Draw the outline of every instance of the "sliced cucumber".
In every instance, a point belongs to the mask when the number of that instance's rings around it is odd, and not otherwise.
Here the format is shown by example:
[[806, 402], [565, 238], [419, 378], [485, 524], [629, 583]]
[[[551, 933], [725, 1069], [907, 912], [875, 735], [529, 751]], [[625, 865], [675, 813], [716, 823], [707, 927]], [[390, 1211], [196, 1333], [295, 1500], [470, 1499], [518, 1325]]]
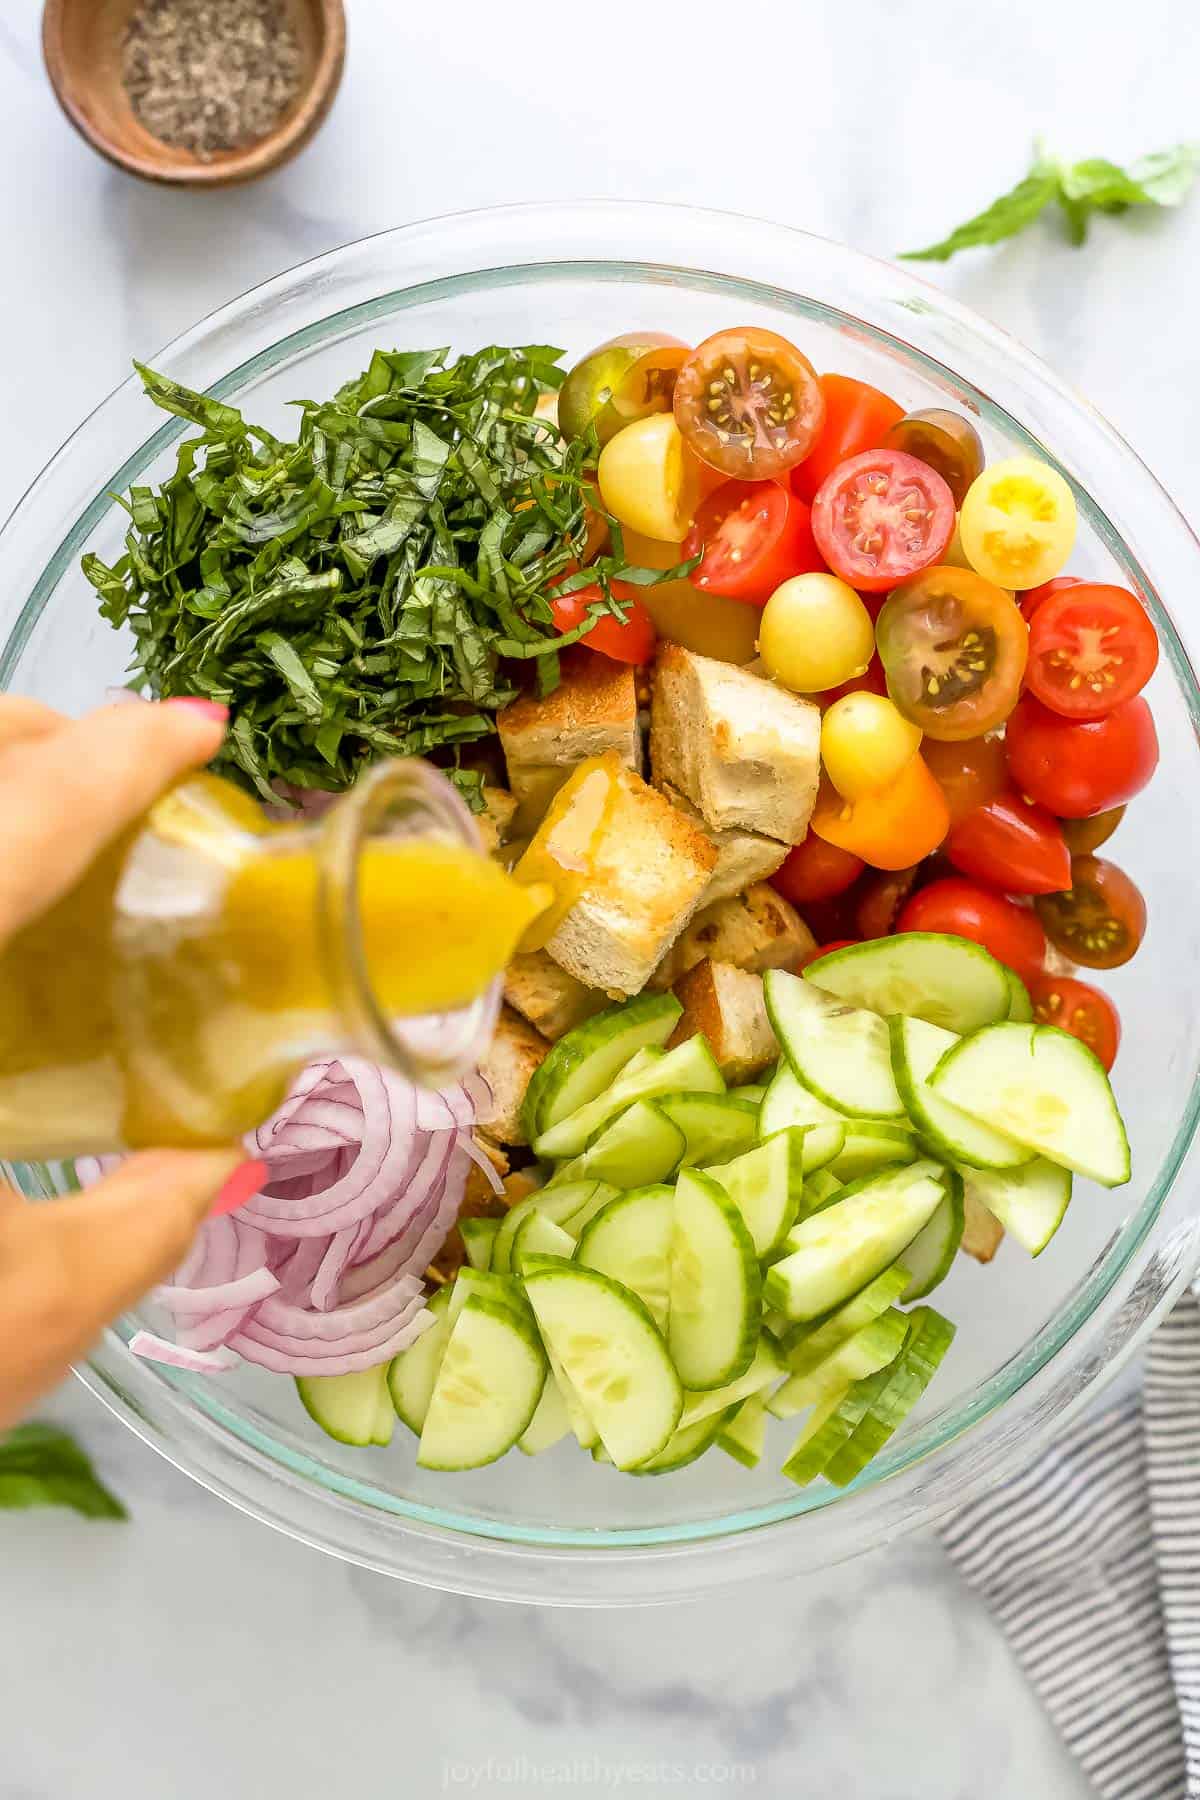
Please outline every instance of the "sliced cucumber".
[[682, 1468], [694, 1462], [712, 1446], [721, 1431], [726, 1416], [721, 1412], [677, 1429], [665, 1448], [654, 1457], [628, 1472], [641, 1476], [665, 1474]]
[[818, 1211], [841, 1193], [847, 1184], [834, 1173], [832, 1166], [816, 1170], [804, 1181], [802, 1215]]
[[517, 1448], [526, 1455], [537, 1455], [552, 1447], [571, 1432], [571, 1420], [561, 1387], [552, 1368], [547, 1375], [539, 1402], [529, 1425], [517, 1440]]
[[807, 966], [803, 979], [852, 1005], [863, 1007], [883, 1017], [898, 1015], [915, 1017], [962, 1034], [1008, 1017], [1012, 994], [1006, 970], [986, 949], [965, 938], [942, 933], [908, 932], [847, 947], [821, 958]]
[[514, 1276], [493, 1271], [478, 1271], [468, 1266], [463, 1266], [448, 1290], [447, 1316], [452, 1328], [468, 1299], [476, 1297], [486, 1298], [496, 1304], [505, 1305], [519, 1313], [527, 1313], [528, 1309], [521, 1284]]
[[641, 1049], [666, 1044], [683, 1009], [672, 994], [644, 994], [624, 1004], [601, 1013], [559, 1038], [530, 1080], [522, 1110], [522, 1123], [530, 1143], [563, 1119], [607, 1090]]
[[422, 1467], [441, 1470], [461, 1470], [480, 1467], [496, 1460], [515, 1444], [533, 1420], [546, 1379], [547, 1363], [537, 1333], [523, 1315], [484, 1297], [469, 1297], [452, 1328], [425, 1417], [417, 1460]]
[[904, 1266], [909, 1270], [911, 1279], [902, 1296], [902, 1303], [906, 1305], [927, 1295], [948, 1275], [962, 1241], [965, 1221], [963, 1179], [956, 1170], [947, 1169], [943, 1177], [946, 1194], [927, 1224], [903, 1252]]
[[686, 1394], [679, 1430], [715, 1414], [727, 1411], [750, 1395], [761, 1392], [789, 1373], [778, 1349], [765, 1334], [760, 1334], [751, 1365], [739, 1378], [717, 1389]]
[[960, 1040], [956, 1035], [920, 1019], [894, 1017], [888, 1021], [894, 1077], [909, 1116], [931, 1154], [947, 1161], [994, 1169], [1016, 1167], [1030, 1160], [1030, 1151], [1010, 1137], [977, 1122], [932, 1089], [928, 1080], [942, 1059]]
[[535, 1266], [526, 1278], [526, 1291], [542, 1333], [612, 1459], [618, 1468], [630, 1468], [657, 1455], [668, 1443], [678, 1423], [683, 1403], [682, 1387], [661, 1336], [644, 1304], [628, 1289], [601, 1274], [573, 1263], [553, 1267]]
[[830, 1163], [844, 1147], [847, 1122], [839, 1113], [819, 1100], [797, 1078], [785, 1061], [772, 1079], [760, 1107], [758, 1128], [760, 1139], [767, 1140], [781, 1130], [802, 1127], [805, 1131], [803, 1154], [805, 1171], [815, 1171]]
[[[361, 1447], [386, 1445], [390, 1441], [395, 1418], [387, 1388], [388, 1365], [384, 1363], [363, 1371], [339, 1375], [294, 1377], [297, 1392], [309, 1416], [329, 1436], [342, 1444]], [[425, 1342], [438, 1327], [427, 1329], [411, 1348]]]
[[543, 1332], [543, 1342], [550, 1368], [550, 1374], [560, 1393], [568, 1421], [569, 1429], [582, 1449], [593, 1450], [599, 1444], [599, 1433], [583, 1405], [570, 1379]]
[[1016, 973], [1006, 967], [1004, 971], [1009, 989], [1009, 1003], [1007, 1018], [1015, 1022], [1031, 1022], [1034, 1016], [1032, 1001], [1027, 987]]
[[652, 1185], [666, 1179], [674, 1172], [686, 1148], [683, 1133], [666, 1115], [656, 1102], [638, 1101], [600, 1130], [583, 1154], [564, 1166], [563, 1175], [570, 1171], [575, 1181], [584, 1178], [602, 1181], [619, 1190]]
[[546, 1185], [512, 1207], [501, 1221], [493, 1242], [490, 1267], [495, 1273], [508, 1274], [512, 1267], [512, 1251], [518, 1232], [535, 1211], [556, 1224], [568, 1228], [594, 1197], [596, 1185], [591, 1179]]
[[635, 1054], [618, 1076], [621, 1081], [629, 1080], [651, 1067], [665, 1055], [664, 1048], [654, 1047], [646, 1047]]
[[395, 1414], [416, 1436], [420, 1434], [453, 1322], [448, 1313], [453, 1287], [447, 1286], [438, 1289], [428, 1302], [427, 1310], [435, 1316], [435, 1323], [392, 1360], [387, 1370], [387, 1384]]
[[923, 1395], [953, 1341], [956, 1327], [930, 1307], [919, 1307], [908, 1316], [909, 1329], [905, 1345], [895, 1362], [864, 1383], [866, 1402], [861, 1418], [842, 1447], [829, 1460], [822, 1472], [834, 1485], [844, 1486], [856, 1478], [887, 1442]]
[[760, 1106], [766, 1092], [766, 1082], [759, 1083], [747, 1083], [730, 1090], [736, 1098], [752, 1103], [756, 1106]]
[[836, 1310], [818, 1321], [790, 1326], [781, 1346], [791, 1372], [802, 1375], [810, 1373], [851, 1338], [899, 1302], [910, 1277], [906, 1266], [893, 1264], [852, 1299]]
[[477, 1270], [488, 1270], [491, 1265], [493, 1245], [501, 1224], [503, 1220], [484, 1217], [468, 1217], [459, 1220], [459, 1230], [462, 1237], [468, 1263]]
[[523, 1274], [526, 1259], [531, 1254], [558, 1256], [569, 1259], [574, 1255], [576, 1239], [560, 1225], [556, 1223], [536, 1207], [522, 1223], [512, 1243], [511, 1266], [516, 1275]]
[[1037, 1158], [1018, 1169], [1001, 1172], [965, 1171], [964, 1180], [969, 1193], [992, 1214], [1027, 1252], [1036, 1257], [1055, 1234], [1065, 1215], [1071, 1198], [1072, 1178], [1070, 1171], [1042, 1158]]
[[684, 1134], [685, 1148], [681, 1166], [688, 1167], [734, 1157], [755, 1144], [758, 1133], [758, 1107], [728, 1094], [681, 1093], [663, 1096], [656, 1104]]
[[1012, 1023], [994, 1025], [957, 1044], [938, 1065], [929, 1081], [936, 1093], [983, 1123], [1004, 1132], [1058, 1164], [1110, 1187], [1121, 1185], [1131, 1176], [1128, 1138], [1107, 1077], [1095, 1054], [1077, 1039], [1053, 1026]]
[[723, 1420], [716, 1439], [718, 1446], [746, 1468], [757, 1467], [765, 1448], [767, 1428], [766, 1400], [762, 1393], [751, 1395]]
[[904, 1345], [908, 1330], [908, 1320], [903, 1313], [892, 1307], [865, 1326], [805, 1373], [792, 1375], [767, 1401], [767, 1410], [780, 1419], [792, 1417], [812, 1406], [819, 1406], [833, 1394], [843, 1392], [848, 1386], [884, 1368], [898, 1356]]
[[886, 1171], [853, 1184], [823, 1209], [801, 1220], [788, 1236], [789, 1255], [769, 1268], [763, 1288], [767, 1304], [798, 1320], [813, 1320], [843, 1304], [901, 1256], [943, 1199], [940, 1164], [925, 1162]]
[[853, 1117], [884, 1118], [903, 1117], [904, 1110], [892, 1073], [887, 1026], [874, 1012], [849, 1005], [799, 977], [774, 968], [764, 975], [764, 994], [772, 1025], [798, 1080], [828, 1106]]
[[872, 1390], [871, 1383], [879, 1380], [879, 1376], [872, 1376], [847, 1388], [833, 1392], [814, 1409], [784, 1463], [781, 1472], [798, 1485], [807, 1485], [823, 1473], [834, 1456], [842, 1449], [865, 1414]]
[[533, 1146], [538, 1157], [557, 1161], [579, 1155], [599, 1131], [634, 1101], [681, 1093], [724, 1094], [725, 1082], [705, 1038], [697, 1034], [664, 1055], [651, 1060], [632, 1075], [623, 1075], [601, 1094], [540, 1134]]
[[802, 1203], [804, 1180], [803, 1154], [805, 1131], [790, 1127], [777, 1133], [768, 1141], [726, 1163], [706, 1168], [706, 1173], [719, 1182], [744, 1217], [757, 1255], [761, 1258], [781, 1242], [797, 1216]]
[[834, 1176], [844, 1181], [852, 1181], [887, 1166], [915, 1162], [919, 1153], [914, 1133], [899, 1121], [854, 1119], [847, 1121], [845, 1141], [842, 1149], [828, 1166]]
[[751, 1236], [740, 1212], [717, 1181], [694, 1170], [686, 1170], [677, 1180], [671, 1256], [668, 1340], [672, 1358], [684, 1386], [690, 1390], [715, 1389], [730, 1382], [750, 1368], [759, 1338], [761, 1318], [761, 1276]]
[[654, 1185], [619, 1195], [598, 1212], [581, 1233], [574, 1259], [585, 1267], [595, 1269], [632, 1290], [643, 1301], [659, 1329], [665, 1332], [668, 1313], [670, 1252], [674, 1223], [674, 1192], [670, 1186]]

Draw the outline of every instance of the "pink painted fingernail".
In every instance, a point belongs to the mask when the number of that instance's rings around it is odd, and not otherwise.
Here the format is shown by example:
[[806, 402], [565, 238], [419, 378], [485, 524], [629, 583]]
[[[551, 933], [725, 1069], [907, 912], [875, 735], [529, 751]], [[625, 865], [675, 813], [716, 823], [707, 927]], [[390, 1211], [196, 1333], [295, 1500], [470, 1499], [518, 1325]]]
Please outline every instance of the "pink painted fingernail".
[[223, 1186], [209, 1211], [209, 1217], [216, 1217], [233, 1212], [261, 1190], [269, 1175], [267, 1164], [262, 1159], [255, 1159], [244, 1163], [236, 1169]]
[[210, 718], [224, 722], [229, 719], [229, 707], [221, 703], [199, 696], [176, 696], [168, 699], [164, 704], [188, 707]]

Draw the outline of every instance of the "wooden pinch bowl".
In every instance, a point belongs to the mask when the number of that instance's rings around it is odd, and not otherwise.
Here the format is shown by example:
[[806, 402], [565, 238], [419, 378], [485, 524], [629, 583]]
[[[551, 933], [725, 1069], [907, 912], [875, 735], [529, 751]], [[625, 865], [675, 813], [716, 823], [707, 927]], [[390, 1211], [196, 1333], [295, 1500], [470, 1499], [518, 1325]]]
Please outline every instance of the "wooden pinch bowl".
[[284, 164], [300, 151], [321, 125], [336, 95], [344, 65], [346, 29], [342, 0], [279, 0], [293, 26], [305, 64], [297, 97], [270, 133], [239, 149], [215, 152], [208, 161], [154, 138], [137, 119], [121, 81], [122, 40], [140, 0], [46, 0], [43, 17], [43, 50], [49, 77], [62, 109], [81, 135], [110, 162], [134, 175], [168, 185], [212, 188], [248, 182]]

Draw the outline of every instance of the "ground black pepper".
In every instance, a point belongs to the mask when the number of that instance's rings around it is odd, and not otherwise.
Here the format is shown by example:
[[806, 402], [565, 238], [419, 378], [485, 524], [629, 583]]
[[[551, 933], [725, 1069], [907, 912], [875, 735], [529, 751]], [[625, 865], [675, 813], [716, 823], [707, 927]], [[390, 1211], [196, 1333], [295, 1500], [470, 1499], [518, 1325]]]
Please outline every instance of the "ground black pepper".
[[155, 137], [207, 161], [216, 153], [243, 147], [268, 133], [299, 93], [304, 59], [293, 27], [279, 0], [144, 0], [132, 16], [123, 45], [122, 79], [137, 118]]

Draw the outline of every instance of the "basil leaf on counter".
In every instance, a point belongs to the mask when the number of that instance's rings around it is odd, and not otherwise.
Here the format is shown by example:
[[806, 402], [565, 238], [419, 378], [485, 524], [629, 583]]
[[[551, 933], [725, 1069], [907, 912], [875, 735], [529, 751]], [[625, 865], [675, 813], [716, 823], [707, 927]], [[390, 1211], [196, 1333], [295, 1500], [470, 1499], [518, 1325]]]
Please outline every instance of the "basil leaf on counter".
[[50, 1424], [32, 1422], [0, 1435], [0, 1510], [50, 1506], [66, 1506], [88, 1517], [124, 1520], [129, 1516], [123, 1506], [100, 1481], [89, 1458], [68, 1434]]

